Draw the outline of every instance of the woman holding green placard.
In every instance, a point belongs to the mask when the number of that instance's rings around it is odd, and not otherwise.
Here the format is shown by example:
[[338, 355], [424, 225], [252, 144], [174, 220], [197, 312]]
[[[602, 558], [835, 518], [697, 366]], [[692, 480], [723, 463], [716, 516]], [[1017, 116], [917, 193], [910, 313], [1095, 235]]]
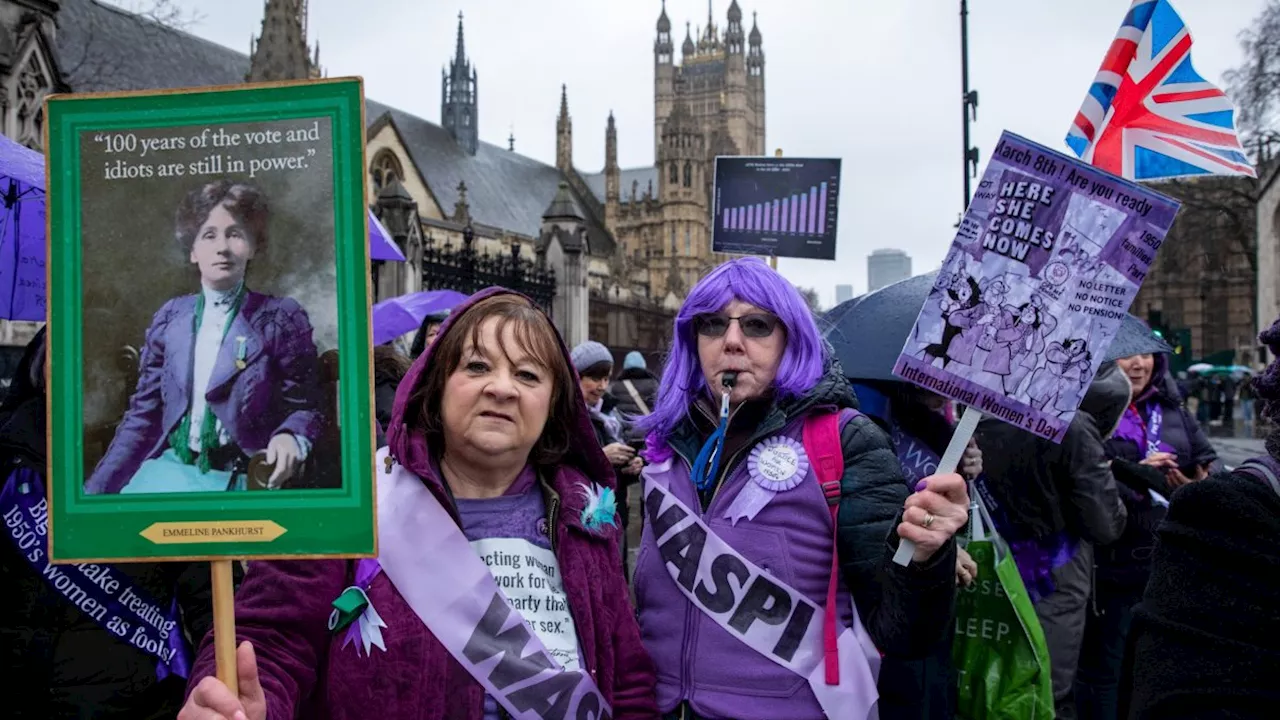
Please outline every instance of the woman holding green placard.
[[236, 597], [238, 696], [214, 677], [214, 646], [208, 637], [193, 668], [191, 693], [180, 720], [316, 718], [330, 720], [490, 720], [508, 717], [613, 718], [617, 720], [657, 720], [653, 665], [643, 645], [620, 562], [613, 469], [597, 442], [570, 358], [548, 316], [523, 297], [497, 288], [483, 291], [455, 311], [400, 384], [385, 447], [377, 457], [378, 558], [357, 561], [307, 560], [253, 563]]
[[312, 328], [305, 310], [294, 300], [249, 291], [244, 280], [250, 262], [267, 247], [269, 210], [265, 196], [255, 186], [223, 179], [194, 189], [182, 200], [176, 212], [175, 237], [200, 275], [200, 293], [170, 299], [156, 314], [146, 335], [138, 384], [112, 442], [84, 487], [89, 494], [190, 492], [245, 489], [247, 460], [258, 453], [272, 469], [266, 486], [279, 488], [297, 474], [324, 426], [324, 416], [318, 409], [317, 357]]

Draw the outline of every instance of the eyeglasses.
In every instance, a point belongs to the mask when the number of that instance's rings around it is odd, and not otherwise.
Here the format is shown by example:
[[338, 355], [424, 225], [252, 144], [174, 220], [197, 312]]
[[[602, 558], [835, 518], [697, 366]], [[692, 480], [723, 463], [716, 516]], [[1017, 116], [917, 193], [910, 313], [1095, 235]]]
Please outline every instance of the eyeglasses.
[[694, 322], [695, 331], [700, 335], [712, 338], [724, 337], [732, 321], [737, 321], [743, 336], [750, 338], [763, 338], [771, 336], [780, 321], [778, 317], [767, 313], [753, 313], [741, 316], [731, 316], [715, 313], [707, 313], [695, 317]]

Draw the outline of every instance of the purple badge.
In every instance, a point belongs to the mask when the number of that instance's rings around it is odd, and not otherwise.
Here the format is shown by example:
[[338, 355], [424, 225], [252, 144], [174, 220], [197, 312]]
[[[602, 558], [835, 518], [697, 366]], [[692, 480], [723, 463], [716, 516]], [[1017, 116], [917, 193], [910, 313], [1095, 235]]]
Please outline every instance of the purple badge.
[[735, 524], [741, 518], [753, 519], [772, 499], [777, 493], [793, 489], [801, 483], [809, 472], [809, 462], [802, 444], [787, 436], [775, 436], [760, 443], [751, 452], [747, 461], [750, 481], [744, 486], [726, 512], [725, 517]]

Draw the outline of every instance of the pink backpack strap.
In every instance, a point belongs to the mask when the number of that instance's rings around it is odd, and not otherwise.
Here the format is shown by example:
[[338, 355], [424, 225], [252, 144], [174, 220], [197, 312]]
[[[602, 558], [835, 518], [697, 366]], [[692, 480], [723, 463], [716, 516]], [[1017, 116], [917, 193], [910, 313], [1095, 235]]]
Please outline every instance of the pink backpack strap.
[[840, 439], [840, 413], [823, 412], [808, 415], [804, 422], [802, 439], [804, 448], [821, 486], [829, 507], [833, 531], [832, 564], [826, 602], [823, 634], [824, 644], [825, 681], [829, 685], [839, 685], [837, 594], [839, 583], [839, 568], [837, 548], [837, 516], [841, 493], [841, 484], [844, 463]]

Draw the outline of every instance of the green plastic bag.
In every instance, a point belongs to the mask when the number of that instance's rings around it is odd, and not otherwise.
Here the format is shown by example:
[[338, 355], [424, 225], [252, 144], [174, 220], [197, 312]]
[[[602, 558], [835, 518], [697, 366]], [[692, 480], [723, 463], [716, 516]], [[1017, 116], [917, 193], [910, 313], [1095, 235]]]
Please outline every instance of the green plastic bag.
[[952, 649], [953, 661], [958, 677], [957, 717], [966, 720], [1053, 720], [1054, 712], [1049, 656], [1043, 632], [1019, 574], [1014, 558], [1001, 538], [993, 533], [988, 537], [984, 528], [992, 526], [981, 505], [976, 505], [971, 524], [972, 534], [966, 549], [978, 567], [976, 581], [967, 588], [958, 588], [956, 607], [956, 632]]

